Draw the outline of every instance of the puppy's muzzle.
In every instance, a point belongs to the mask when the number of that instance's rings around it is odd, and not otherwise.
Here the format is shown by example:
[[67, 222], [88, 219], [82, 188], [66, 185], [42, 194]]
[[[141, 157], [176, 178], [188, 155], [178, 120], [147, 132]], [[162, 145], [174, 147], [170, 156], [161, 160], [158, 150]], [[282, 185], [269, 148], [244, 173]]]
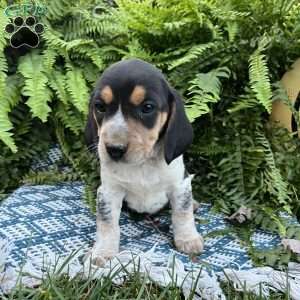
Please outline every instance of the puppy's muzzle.
[[109, 155], [113, 160], [117, 161], [121, 159], [123, 157], [127, 150], [127, 146], [119, 145], [106, 145], [106, 150]]

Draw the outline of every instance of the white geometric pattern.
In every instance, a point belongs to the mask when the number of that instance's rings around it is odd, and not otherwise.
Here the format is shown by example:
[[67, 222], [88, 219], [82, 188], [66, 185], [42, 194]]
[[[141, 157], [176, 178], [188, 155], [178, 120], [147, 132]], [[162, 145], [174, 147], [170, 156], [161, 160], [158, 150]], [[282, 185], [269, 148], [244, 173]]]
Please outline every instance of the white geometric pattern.
[[[24, 186], [16, 190], [13, 194], [0, 204], [0, 240], [7, 238], [15, 244], [8, 261], [14, 267], [24, 260], [28, 254], [39, 257], [55, 253], [63, 255], [67, 255], [80, 248], [88, 250], [94, 242], [96, 227], [95, 217], [82, 200], [83, 185], [80, 181], [50, 185]], [[144, 219], [135, 220], [127, 212], [123, 212], [120, 219], [121, 235], [121, 250], [127, 249], [147, 251], [157, 244], [156, 250], [161, 255], [167, 257], [170, 252], [174, 252], [187, 268], [199, 267], [199, 262], [209, 263], [209, 268], [219, 271], [227, 266], [239, 269], [247, 269], [252, 268], [252, 263], [247, 254], [247, 249], [232, 235], [205, 236], [212, 232], [226, 229], [229, 225], [222, 214], [218, 214], [211, 212], [209, 204], [202, 204], [196, 212], [197, 229], [205, 237], [205, 247], [203, 253], [191, 261], [188, 256], [175, 250], [173, 246], [171, 225], [169, 212], [165, 211], [155, 218], [154, 223]], [[254, 246], [262, 249], [271, 248], [279, 244], [281, 240], [278, 236], [262, 230], [256, 230], [251, 239]], [[37, 170], [44, 170], [51, 169], [56, 162], [62, 159], [62, 154], [57, 146], [52, 146], [46, 159], [36, 161], [31, 168]]]
[[[0, 212], [0, 239], [9, 239], [15, 244], [8, 260], [10, 264], [15, 266], [24, 260], [28, 254], [39, 257], [55, 253], [62, 255], [67, 255], [80, 248], [87, 250], [94, 242], [96, 227], [95, 217], [83, 202], [82, 197], [83, 186], [81, 182], [71, 182], [54, 185], [34, 186], [24, 186], [15, 191], [12, 195], [2, 202]], [[171, 251], [176, 253], [177, 257], [185, 263], [187, 268], [199, 266], [199, 262], [203, 262], [209, 265], [213, 270], [218, 271], [226, 267], [241, 268], [251, 268], [252, 264], [247, 254], [247, 250], [233, 235], [222, 235], [205, 238], [205, 247], [203, 253], [191, 261], [188, 256], [175, 250], [173, 245], [169, 211], [165, 211], [155, 217], [137, 220], [131, 218], [129, 213], [124, 211], [121, 215], [120, 223], [121, 231], [121, 250], [127, 249], [147, 251], [157, 244], [156, 250], [161, 255], [167, 257]], [[204, 237], [209, 233], [222, 229], [226, 229], [229, 225], [221, 214], [210, 213], [210, 205], [203, 203], [196, 212], [197, 229]], [[253, 243], [259, 247], [273, 247], [279, 243], [279, 237], [257, 229], [252, 238]], [[197, 222], [200, 218], [206, 222]], [[153, 219], [155, 224], [150, 221]]]

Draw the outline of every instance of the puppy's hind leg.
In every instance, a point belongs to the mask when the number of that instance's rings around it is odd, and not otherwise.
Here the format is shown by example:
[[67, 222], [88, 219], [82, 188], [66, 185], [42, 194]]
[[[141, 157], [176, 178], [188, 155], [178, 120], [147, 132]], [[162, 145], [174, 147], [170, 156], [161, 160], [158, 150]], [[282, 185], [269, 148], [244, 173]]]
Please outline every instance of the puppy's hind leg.
[[175, 244], [177, 249], [188, 254], [197, 253], [202, 252], [204, 243], [202, 236], [198, 232], [196, 228], [195, 223], [193, 211], [193, 201], [191, 182], [191, 175], [182, 181], [179, 185], [174, 187], [174, 188], [170, 195], [171, 204], [172, 210], [172, 222], [174, 234], [174, 238]]
[[90, 253], [90, 258], [93, 264], [100, 266], [103, 266], [107, 260], [115, 256], [119, 251], [120, 233], [119, 220], [122, 204], [125, 194], [125, 192], [119, 187], [103, 184], [98, 188], [97, 193], [97, 215], [96, 220], [97, 224], [96, 241]]

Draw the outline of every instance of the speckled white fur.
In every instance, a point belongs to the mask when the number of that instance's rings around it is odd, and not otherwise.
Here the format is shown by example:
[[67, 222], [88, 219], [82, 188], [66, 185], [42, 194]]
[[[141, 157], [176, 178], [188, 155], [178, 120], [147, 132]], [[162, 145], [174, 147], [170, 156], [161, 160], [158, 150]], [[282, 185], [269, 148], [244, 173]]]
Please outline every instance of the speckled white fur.
[[[118, 254], [119, 248], [120, 233], [119, 224], [120, 209], [123, 200], [125, 200], [130, 208], [142, 213], [154, 213], [163, 208], [170, 200], [172, 209], [172, 219], [175, 245], [181, 251], [188, 253], [195, 253], [203, 251], [203, 240], [195, 226], [193, 211], [193, 201], [188, 201], [184, 204], [186, 197], [192, 198], [191, 180], [192, 176], [184, 178], [184, 168], [183, 157], [180, 156], [167, 165], [164, 159], [162, 146], [157, 145], [155, 155], [141, 164], [137, 164], [117, 162], [105, 159], [101, 162], [102, 195], [108, 203], [111, 210], [110, 219], [105, 221], [101, 220], [98, 212], [97, 221], [97, 233], [96, 242], [91, 252], [92, 258], [95, 264], [102, 265], [108, 259]], [[98, 195], [98, 202], [103, 200]]]
[[179, 185], [183, 179], [184, 173], [184, 166], [182, 156], [172, 161], [170, 165], [167, 165], [163, 158], [162, 152], [159, 155], [150, 159], [143, 163], [138, 165], [116, 162], [105, 163], [101, 165], [101, 176], [103, 184], [117, 184], [124, 189], [126, 195], [125, 199], [129, 207], [141, 213], [154, 213], [161, 209], [168, 201], [168, 196], [175, 186]]

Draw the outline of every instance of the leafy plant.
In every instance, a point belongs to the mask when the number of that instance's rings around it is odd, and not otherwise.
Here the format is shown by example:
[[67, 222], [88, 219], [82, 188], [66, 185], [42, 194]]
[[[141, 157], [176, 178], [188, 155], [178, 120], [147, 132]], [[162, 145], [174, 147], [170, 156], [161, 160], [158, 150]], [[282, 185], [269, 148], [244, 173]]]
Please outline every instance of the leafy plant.
[[190, 121], [194, 121], [197, 118], [206, 113], [210, 112], [209, 103], [217, 103], [220, 99], [221, 85], [220, 78], [229, 78], [230, 72], [227, 67], [222, 67], [211, 71], [207, 73], [198, 73], [194, 79], [189, 82], [190, 86], [188, 90], [189, 91], [188, 96], [190, 97], [186, 105], [187, 114], [188, 114]]

